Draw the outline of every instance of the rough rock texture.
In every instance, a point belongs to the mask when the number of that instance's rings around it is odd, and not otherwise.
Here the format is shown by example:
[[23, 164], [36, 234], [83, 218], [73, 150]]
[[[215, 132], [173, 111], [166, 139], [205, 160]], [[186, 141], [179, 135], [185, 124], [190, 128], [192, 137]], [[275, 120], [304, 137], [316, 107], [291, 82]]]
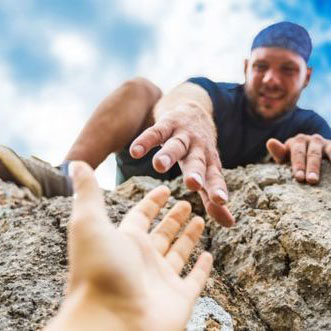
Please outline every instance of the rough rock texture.
[[232, 192], [230, 207], [239, 224], [233, 229], [221, 229], [214, 227], [211, 231], [212, 239], [211, 250], [216, 259], [215, 263], [216, 269], [232, 283], [247, 291], [249, 297], [265, 324], [272, 330], [331, 330], [331, 258], [331, 170], [329, 164], [324, 164], [321, 183], [317, 186], [302, 185], [292, 180], [289, 168], [273, 166], [249, 166], [245, 169], [227, 172], [226, 178]]
[[[215, 258], [215, 266], [200, 301], [211, 307], [210, 313], [205, 316], [205, 330], [225, 330], [222, 320], [211, 312], [217, 305], [231, 315], [234, 330], [331, 330], [331, 299], [329, 295], [331, 286], [331, 167], [325, 162], [321, 184], [313, 187], [296, 183], [292, 178], [288, 167], [270, 164], [250, 166], [225, 172], [230, 194], [229, 208], [236, 217], [237, 226], [230, 229], [222, 228], [207, 218], [207, 226], [200, 245], [195, 251], [188, 267], [184, 270], [184, 274], [189, 270], [198, 254], [204, 249], [210, 250]], [[0, 182], [0, 330], [34, 330], [42, 327], [57, 309], [62, 296], [66, 273], [66, 225], [70, 216], [71, 198], [59, 198], [35, 200], [26, 189], [18, 189], [16, 185]], [[126, 211], [148, 191], [161, 182], [144, 177], [132, 179], [118, 188], [115, 192], [104, 192], [109, 216], [116, 223], [120, 222]], [[198, 195], [187, 191], [182, 185], [181, 179], [168, 183], [174, 196], [164, 209], [163, 214], [178, 200], [185, 199], [191, 201], [195, 213], [204, 216], [204, 211]]]

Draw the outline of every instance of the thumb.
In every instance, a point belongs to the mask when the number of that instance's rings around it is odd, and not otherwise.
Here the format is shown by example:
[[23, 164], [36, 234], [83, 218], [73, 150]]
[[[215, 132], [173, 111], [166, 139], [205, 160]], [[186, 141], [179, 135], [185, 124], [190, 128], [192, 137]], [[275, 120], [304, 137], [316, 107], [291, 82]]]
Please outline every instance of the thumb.
[[88, 227], [96, 223], [108, 223], [101, 189], [99, 187], [92, 168], [84, 162], [80, 161], [72, 161], [69, 166], [69, 171], [73, 182], [74, 194], [72, 213], [72, 221], [78, 221], [84, 219], [88, 220], [84, 226]]
[[268, 151], [271, 155], [276, 163], [278, 164], [286, 162], [289, 152], [288, 147], [277, 139], [272, 138], [268, 140], [266, 144], [266, 147]]
[[78, 283], [80, 279], [92, 278], [94, 273], [98, 273], [100, 269], [100, 265], [104, 261], [100, 261], [100, 257], [104, 255], [113, 231], [116, 231], [111, 225], [107, 216], [103, 200], [103, 196], [93, 172], [92, 168], [85, 163], [80, 161], [74, 161], [70, 163], [70, 175], [73, 181], [75, 195], [74, 195], [71, 219], [69, 223], [68, 234], [69, 267], [70, 271], [68, 291]]

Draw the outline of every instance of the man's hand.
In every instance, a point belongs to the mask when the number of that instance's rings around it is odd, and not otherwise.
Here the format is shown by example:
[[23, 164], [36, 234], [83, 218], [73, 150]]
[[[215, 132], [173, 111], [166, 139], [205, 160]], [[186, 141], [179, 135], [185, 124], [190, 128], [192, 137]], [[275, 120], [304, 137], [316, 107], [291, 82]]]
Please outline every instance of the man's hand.
[[[235, 222], [233, 217], [225, 205], [224, 205], [228, 199], [228, 194], [222, 171], [222, 167], [216, 144], [216, 130], [211, 113], [202, 108], [208, 108], [208, 105], [204, 107], [200, 103], [189, 102], [184, 98], [181, 107], [172, 105], [173, 101], [163, 102], [161, 98], [161, 106], [156, 105], [156, 108], [167, 109], [156, 120], [155, 124], [144, 131], [139, 137], [135, 139], [131, 145], [130, 150], [132, 157], [137, 158], [141, 158], [154, 147], [162, 145], [161, 150], [154, 156], [153, 163], [155, 170], [161, 173], [167, 172], [178, 161], [184, 177], [184, 182], [190, 190], [199, 191], [201, 197], [208, 214], [213, 217], [221, 224], [227, 226], [232, 226]], [[196, 96], [201, 92], [202, 88], [187, 83], [180, 87], [181, 91], [188, 92], [184, 89], [193, 89]], [[174, 94], [173, 99], [179, 99], [184, 96]], [[207, 102], [210, 102], [208, 95], [202, 97], [208, 98]]]
[[72, 175], [75, 193], [72, 216], [69, 225], [69, 237], [68, 241], [69, 255], [69, 279], [66, 297], [58, 315], [46, 330], [111, 330], [183, 330], [190, 316], [194, 303], [204, 286], [212, 266], [212, 256], [206, 252], [201, 255], [189, 275], [183, 279], [179, 275], [191, 252], [198, 240], [204, 228], [204, 220], [195, 216], [187, 225], [178, 239], [173, 243], [174, 239], [189, 217], [191, 210], [190, 204], [186, 202], [178, 202], [152, 232], [148, 233], [151, 224], [169, 198], [169, 189], [163, 185], [152, 191], [126, 215], [118, 229], [113, 226], [108, 219], [102, 196], [91, 168], [82, 162], [72, 162], [73, 171]]
[[310, 184], [318, 184], [320, 177], [320, 169], [323, 156], [327, 156], [331, 162], [331, 140], [328, 140], [317, 134], [311, 135], [299, 134], [296, 136], [288, 139], [284, 144], [273, 138], [268, 140], [267, 145], [266, 145], [269, 152], [274, 159], [276, 163], [282, 163], [291, 160], [293, 175], [300, 183], [305, 181]]

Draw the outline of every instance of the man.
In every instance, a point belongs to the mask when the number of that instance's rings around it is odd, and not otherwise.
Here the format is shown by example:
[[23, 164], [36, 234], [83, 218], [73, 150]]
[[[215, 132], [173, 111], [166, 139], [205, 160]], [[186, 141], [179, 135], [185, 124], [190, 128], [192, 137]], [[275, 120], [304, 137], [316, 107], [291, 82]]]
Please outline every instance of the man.
[[102, 196], [91, 168], [82, 162], [73, 162], [71, 166], [74, 187], [76, 195], [73, 201], [73, 210], [68, 231], [69, 272], [65, 298], [57, 315], [44, 330], [80, 331], [89, 330], [131, 330], [162, 330], [167, 331], [184, 330], [192, 312], [194, 303], [204, 287], [212, 266], [212, 257], [210, 253], [203, 252], [188, 275], [184, 278], [179, 276], [205, 226], [202, 217], [194, 217], [186, 226], [179, 238], [173, 243], [179, 231], [189, 218], [191, 209], [190, 204], [184, 201], [178, 202], [149, 234], [149, 227], [168, 200], [170, 192], [167, 187], [161, 186], [153, 190], [127, 214], [119, 227], [115, 228], [108, 219]]
[[[261, 31], [253, 41], [250, 59], [245, 61], [245, 85], [216, 83], [206, 78], [192, 78], [175, 88], [169, 94], [162, 96], [158, 87], [143, 79], [136, 79], [126, 83], [105, 99], [95, 111], [67, 155], [61, 171], [50, 175], [46, 165], [42, 168], [39, 160], [23, 160], [7, 149], [1, 153], [0, 172], [2, 178], [15, 180], [26, 186], [27, 179], [18, 179], [17, 173], [31, 174], [35, 179], [34, 184], [46, 196], [71, 194], [70, 184], [64, 175], [69, 160], [84, 160], [95, 169], [111, 152], [117, 152], [118, 178], [120, 182], [134, 175], [148, 175], [164, 179], [171, 179], [183, 173], [184, 181], [188, 188], [199, 192], [208, 213], [224, 226], [232, 226], [235, 220], [225, 205], [228, 195], [222, 172], [222, 166], [229, 168], [260, 161], [269, 150], [276, 162], [291, 161], [294, 176], [298, 181], [316, 185], [319, 181], [321, 161], [324, 154], [331, 160], [331, 130], [325, 121], [313, 111], [300, 109], [296, 104], [302, 91], [309, 83], [312, 70], [307, 65], [312, 48], [310, 37], [304, 27], [288, 22], [282, 22], [270, 26]], [[9, 163], [21, 164], [15, 168]]]

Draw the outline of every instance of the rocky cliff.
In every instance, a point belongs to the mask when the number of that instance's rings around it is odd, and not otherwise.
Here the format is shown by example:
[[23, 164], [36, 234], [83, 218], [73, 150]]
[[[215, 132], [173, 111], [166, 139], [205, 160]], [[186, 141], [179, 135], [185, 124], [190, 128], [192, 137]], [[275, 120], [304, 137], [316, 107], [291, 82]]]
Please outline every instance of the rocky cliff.
[[[293, 181], [289, 167], [271, 164], [251, 166], [224, 171], [230, 194], [229, 208], [236, 217], [237, 225], [229, 229], [218, 226], [207, 217], [207, 226], [200, 244], [193, 255], [188, 271], [196, 256], [203, 249], [211, 250], [215, 258], [214, 268], [204, 291], [195, 308], [187, 330], [331, 330], [331, 223], [331, 166], [325, 162], [321, 183], [314, 187]], [[57, 309], [62, 296], [67, 267], [66, 246], [66, 225], [70, 215], [71, 198], [59, 198], [37, 200], [25, 189], [20, 189], [12, 184], [0, 182], [0, 330], [34, 330], [42, 327]], [[133, 178], [112, 192], [104, 192], [109, 218], [115, 223], [119, 223], [127, 210], [147, 192], [161, 182], [145, 177]], [[170, 208], [176, 200], [185, 199], [192, 202], [194, 213], [205, 216], [198, 194], [186, 191], [180, 178], [168, 184], [174, 195], [165, 209]]]

